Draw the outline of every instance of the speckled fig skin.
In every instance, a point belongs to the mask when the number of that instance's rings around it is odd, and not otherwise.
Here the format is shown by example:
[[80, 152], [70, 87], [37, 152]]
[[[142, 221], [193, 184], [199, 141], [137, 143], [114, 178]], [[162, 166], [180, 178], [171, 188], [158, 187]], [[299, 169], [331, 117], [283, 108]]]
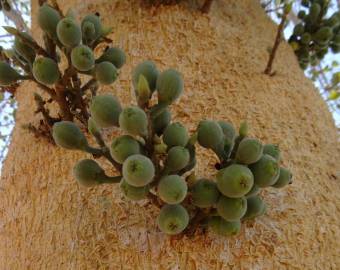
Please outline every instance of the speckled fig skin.
[[257, 196], [252, 196], [248, 198], [247, 199], [247, 210], [245, 214], [242, 218], [243, 219], [251, 219], [256, 217], [262, 214], [264, 211], [265, 204], [261, 198], [261, 197]]
[[159, 75], [159, 72], [154, 62], [150, 61], [144, 61], [136, 66], [133, 70], [132, 75], [132, 79], [134, 87], [136, 90], [138, 84], [139, 76], [142, 75], [145, 77], [149, 84], [149, 87], [152, 92], [156, 89], [156, 85], [157, 79]]
[[163, 136], [163, 140], [165, 144], [169, 147], [178, 146], [184, 146], [188, 143], [189, 137], [188, 133], [185, 127], [180, 123], [173, 123], [169, 125], [168, 125], [164, 132]]
[[167, 158], [165, 163], [165, 167], [171, 172], [181, 171], [180, 170], [186, 167], [190, 160], [190, 155], [189, 150], [184, 147], [180, 146], [175, 146], [171, 148], [170, 149], [167, 154]]
[[157, 219], [158, 226], [162, 232], [163, 232], [169, 235], [175, 235], [180, 233], [188, 226], [189, 222], [189, 215], [187, 211], [182, 205], [176, 204], [174, 205], [167, 205], [163, 206]]
[[130, 200], [137, 201], [141, 200], [146, 198], [149, 192], [150, 187], [148, 185], [140, 187], [136, 187], [129, 184], [123, 179], [122, 179], [120, 183], [120, 189], [125, 197]]
[[122, 68], [123, 66], [126, 62], [126, 55], [122, 49], [115, 47], [111, 47], [113, 48], [109, 48], [103, 52], [103, 53], [96, 61], [96, 63], [100, 63], [106, 61], [110, 62], [111, 63], [118, 69]]
[[68, 18], [66, 17], [59, 21], [57, 27], [57, 32], [58, 40], [65, 46], [71, 48], [76, 46], [79, 45], [82, 39], [82, 34], [80, 26], [73, 18]]
[[206, 148], [215, 149], [217, 149], [222, 142], [224, 137], [224, 134], [222, 129], [218, 123], [214, 121], [208, 120], [204, 120], [199, 123], [199, 125], [197, 131], [198, 132], [198, 136], [197, 138], [200, 145]]
[[53, 125], [52, 134], [54, 140], [56, 144], [64, 148], [72, 150], [84, 150], [88, 145], [86, 138], [82, 132], [77, 125], [72, 122], [68, 121], [60, 121], [62, 122], [58, 122]]
[[237, 198], [229, 198], [224, 196], [220, 196], [220, 197], [217, 204], [217, 210], [218, 214], [226, 220], [229, 221], [235, 221], [239, 220], [245, 215], [247, 208], [247, 200], [245, 197]]
[[184, 84], [181, 74], [177, 71], [173, 69], [169, 69], [165, 71], [164, 71], [158, 76], [157, 81], [157, 85], [156, 85], [158, 96], [158, 101], [161, 103], [166, 104], [170, 104], [177, 100], [182, 93], [183, 92]]
[[238, 146], [236, 154], [236, 161], [242, 164], [251, 164], [256, 162], [261, 158], [263, 151], [263, 146], [259, 140], [250, 138], [244, 138], [240, 143]]
[[140, 108], [136, 106], [131, 106], [123, 109], [123, 110], [119, 116], [119, 124], [120, 128], [129, 134], [133, 135], [146, 136], [147, 134], [148, 124], [148, 120], [145, 112]]
[[52, 59], [47, 57], [40, 57], [36, 58], [33, 64], [32, 72], [35, 79], [39, 82], [46, 85], [52, 85], [56, 83], [60, 77], [60, 75], [57, 63]]
[[39, 8], [38, 13], [38, 24], [43, 31], [47, 33], [49, 37], [56, 40], [57, 39], [57, 35], [56, 31], [58, 22], [60, 21], [61, 17], [58, 11], [57, 11], [53, 8], [47, 4], [44, 4]]
[[219, 198], [220, 194], [220, 193], [215, 182], [207, 179], [198, 179], [194, 184], [190, 190], [192, 198], [192, 203], [197, 206], [201, 208], [205, 208], [214, 206], [217, 202]]
[[96, 64], [95, 69], [95, 78], [102, 84], [107, 85], [111, 84], [116, 81], [116, 80], [118, 77], [118, 71], [116, 67], [111, 63], [107, 61], [106, 61]]
[[117, 162], [121, 164], [130, 156], [135, 154], [139, 154], [141, 151], [139, 143], [131, 136], [127, 135], [122, 135], [122, 136], [114, 138], [111, 144], [110, 151], [112, 158]]
[[227, 221], [222, 218], [223, 217], [218, 216], [214, 216], [209, 219], [208, 224], [209, 229], [214, 233], [220, 236], [226, 237], [233, 236], [234, 236], [240, 233], [241, 228], [241, 224], [240, 220], [234, 221]]
[[187, 185], [183, 178], [177, 175], [169, 175], [161, 178], [157, 188], [157, 191], [160, 198], [162, 200], [166, 203], [171, 204], [176, 204], [181, 203], [184, 199], [187, 193], [187, 189], [188, 189]]
[[85, 45], [80, 45], [78, 46], [73, 48], [71, 52], [71, 60], [72, 64], [77, 70], [82, 71], [89, 71], [94, 67], [95, 63], [94, 55], [92, 50], [88, 47]]

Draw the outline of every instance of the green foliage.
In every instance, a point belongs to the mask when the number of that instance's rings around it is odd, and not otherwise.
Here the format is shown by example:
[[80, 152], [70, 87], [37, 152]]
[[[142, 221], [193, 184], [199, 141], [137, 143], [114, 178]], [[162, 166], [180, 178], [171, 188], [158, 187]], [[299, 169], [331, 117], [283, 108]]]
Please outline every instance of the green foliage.
[[[31, 47], [23, 40], [18, 36], [16, 36], [14, 40], [14, 48], [15, 52], [25, 59], [28, 63], [32, 64], [34, 62], [36, 55], [36, 54], [35, 50]], [[28, 34], [24, 32], [21, 34], [23, 35], [28, 39], [32, 40], [32, 37]]]

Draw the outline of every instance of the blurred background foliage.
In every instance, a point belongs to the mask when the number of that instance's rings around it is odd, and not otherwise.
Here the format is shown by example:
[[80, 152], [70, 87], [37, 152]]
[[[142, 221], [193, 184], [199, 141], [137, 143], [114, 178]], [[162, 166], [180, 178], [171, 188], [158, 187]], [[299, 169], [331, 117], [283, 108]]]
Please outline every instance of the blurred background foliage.
[[[313, 81], [320, 94], [328, 105], [334, 117], [335, 123], [340, 131], [340, 54], [335, 54], [333, 50], [328, 50], [325, 54], [322, 59], [312, 60], [313, 64], [304, 65], [305, 75]], [[287, 5], [291, 5], [291, 10], [288, 16], [284, 31], [284, 36], [286, 40], [291, 42], [295, 26], [301, 22], [301, 13], [299, 17], [299, 12], [303, 10], [308, 15], [309, 9], [305, 4], [306, 0], [259, 0], [263, 8], [270, 18], [276, 23], [280, 23], [283, 11]], [[11, 93], [11, 89], [0, 88], [0, 168], [7, 153], [12, 131], [15, 123], [15, 115], [17, 106], [14, 95]], [[7, 25], [13, 26], [22, 31], [29, 31], [30, 21], [30, 0], [0, 0], [0, 26]], [[330, 18], [335, 12], [339, 12], [339, 24], [340, 22], [340, 0], [315, 0], [312, 2], [321, 2], [321, 4], [327, 4], [328, 8], [324, 16], [325, 20]], [[13, 41], [11, 36], [0, 27], [0, 49], [10, 49]], [[274, 61], [274, 70], [275, 68], [275, 59]]]

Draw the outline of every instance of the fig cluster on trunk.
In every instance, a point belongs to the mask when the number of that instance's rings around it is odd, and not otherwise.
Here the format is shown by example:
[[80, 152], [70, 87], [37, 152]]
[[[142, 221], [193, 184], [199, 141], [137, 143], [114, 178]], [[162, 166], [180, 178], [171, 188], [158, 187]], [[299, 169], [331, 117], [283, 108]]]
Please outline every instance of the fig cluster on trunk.
[[335, 11], [330, 15], [331, 8], [330, 7], [330, 1], [326, 0], [304, 0], [301, 4], [301, 9], [298, 14], [299, 23], [295, 25], [293, 32], [289, 39], [289, 43], [293, 48], [297, 57], [298, 57], [299, 63], [302, 69], [306, 69], [310, 64], [314, 66], [318, 64], [319, 60], [323, 59], [330, 49], [334, 54], [340, 52], [340, 11]]
[[[97, 163], [86, 160], [78, 162], [74, 169], [75, 178], [84, 186], [91, 187], [99, 184], [120, 182], [119, 186], [123, 196], [133, 201], [149, 199], [160, 208], [157, 224], [160, 230], [168, 235], [185, 234], [195, 228], [206, 228], [222, 236], [233, 236], [240, 232], [242, 221], [263, 215], [266, 211], [266, 205], [261, 195], [261, 190], [268, 187], [281, 188], [290, 183], [292, 176], [289, 170], [279, 166], [281, 156], [278, 146], [273, 144], [262, 144], [260, 140], [248, 136], [248, 125], [242, 122], [238, 132], [230, 122], [205, 119], [197, 123], [197, 128], [191, 132], [180, 122], [172, 121], [170, 105], [178, 99], [184, 88], [182, 75], [174, 69], [168, 69], [162, 72], [158, 70], [156, 64], [150, 61], [145, 61], [133, 69], [132, 79], [137, 105], [122, 106], [117, 97], [109, 94], [98, 95], [92, 98], [90, 109], [91, 116], [88, 129], [99, 143], [98, 149], [89, 145], [84, 136], [74, 123], [62, 122], [54, 124], [54, 139], [59, 146], [70, 149], [77, 149], [97, 155], [107, 157], [115, 167], [118, 176], [107, 176]], [[215, 177], [207, 178], [197, 178], [193, 172], [196, 166], [196, 147], [202, 147], [216, 154], [218, 171]], [[100, 143], [102, 129], [109, 128], [120, 129], [122, 134], [113, 138], [111, 144]], [[106, 51], [102, 57], [103, 62], [112, 65], [113, 51]], [[202, 214], [203, 218], [197, 219]]]

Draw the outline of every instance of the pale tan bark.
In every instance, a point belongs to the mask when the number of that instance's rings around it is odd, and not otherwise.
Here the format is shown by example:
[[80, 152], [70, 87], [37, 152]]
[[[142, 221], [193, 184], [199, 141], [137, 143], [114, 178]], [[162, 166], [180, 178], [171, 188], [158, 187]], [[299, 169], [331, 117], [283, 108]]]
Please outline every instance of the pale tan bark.
[[[65, 8], [72, 6], [82, 15], [90, 11], [100, 11], [105, 23], [115, 26], [113, 37], [115, 44], [121, 46], [128, 53], [128, 60], [117, 83], [111, 88], [105, 87], [104, 91], [115, 93], [125, 105], [132, 101], [130, 77], [132, 66], [145, 59], [153, 59], [161, 68], [174, 67], [183, 73], [185, 80], [185, 94], [172, 110], [174, 117], [184, 122], [192, 130], [201, 118], [208, 118], [229, 120], [237, 125], [245, 118], [252, 126], [251, 134], [266, 142], [279, 143], [283, 153], [283, 164], [293, 170], [294, 180], [293, 185], [281, 190], [265, 190], [264, 196], [268, 206], [268, 213], [254, 222], [246, 222], [239, 237], [228, 239], [221, 239], [212, 235], [172, 241], [159, 232], [155, 224], [157, 209], [144, 203], [134, 204], [123, 199], [116, 187], [106, 186], [90, 189], [80, 188], [72, 178], [71, 169], [76, 160], [87, 155], [56, 148], [33, 138], [19, 126], [34, 119], [32, 93], [36, 88], [26, 83], [18, 93], [19, 108], [16, 126], [8, 157], [4, 165], [0, 187], [0, 269], [210, 269], [339, 269], [340, 217], [339, 213], [340, 189], [339, 179], [335, 177], [339, 171], [339, 148], [337, 134], [330, 114], [318, 93], [304, 76], [290, 47], [286, 43], [281, 44], [274, 65], [277, 75], [272, 78], [263, 74], [267, 59], [267, 47], [272, 45], [276, 28], [261, 9], [257, 0], [215, 0], [209, 16], [180, 6], [162, 7], [153, 11], [140, 9], [138, 3], [124, 0], [116, 1], [63, 0], [61, 5]], [[199, 167], [196, 171], [199, 176], [212, 177], [215, 156], [200, 149]], [[36, 0], [33, 5], [36, 12]]]

